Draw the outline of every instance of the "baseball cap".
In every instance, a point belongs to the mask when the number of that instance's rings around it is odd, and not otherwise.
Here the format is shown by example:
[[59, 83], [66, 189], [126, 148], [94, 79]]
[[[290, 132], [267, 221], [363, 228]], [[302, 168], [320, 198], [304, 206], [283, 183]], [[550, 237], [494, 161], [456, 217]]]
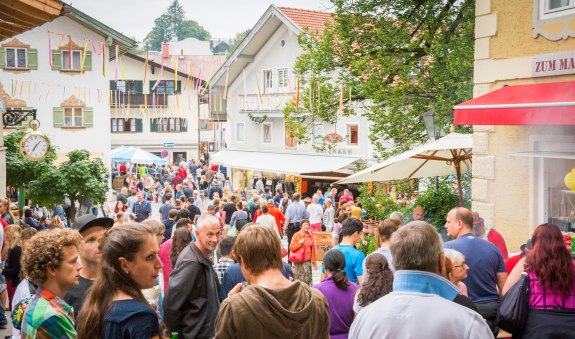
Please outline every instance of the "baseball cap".
[[113, 226], [114, 222], [113, 218], [103, 217], [98, 218], [91, 214], [86, 214], [76, 219], [72, 225], [72, 229], [79, 231], [81, 233], [92, 227], [98, 226], [106, 228], [109, 228]]

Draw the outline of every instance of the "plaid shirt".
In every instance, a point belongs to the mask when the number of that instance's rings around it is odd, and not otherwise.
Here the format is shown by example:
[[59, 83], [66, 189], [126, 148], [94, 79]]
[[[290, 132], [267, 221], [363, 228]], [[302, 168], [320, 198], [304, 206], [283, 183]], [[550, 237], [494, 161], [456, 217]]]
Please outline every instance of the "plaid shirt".
[[28, 307], [25, 313], [22, 325], [21, 338], [77, 338], [77, 334], [74, 327], [73, 308], [64, 301], [46, 289], [39, 287]]
[[226, 258], [221, 258], [216, 265], [213, 266], [221, 285], [224, 274], [228, 267], [235, 263], [234, 260]]

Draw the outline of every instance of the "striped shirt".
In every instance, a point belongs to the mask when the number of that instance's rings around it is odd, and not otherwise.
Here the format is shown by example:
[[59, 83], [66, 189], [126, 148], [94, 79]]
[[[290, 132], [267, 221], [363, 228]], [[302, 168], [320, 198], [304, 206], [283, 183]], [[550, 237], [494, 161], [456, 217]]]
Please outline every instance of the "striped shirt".
[[51, 292], [41, 287], [39, 287], [28, 307], [25, 313], [22, 325], [21, 338], [53, 338], [57, 339], [62, 338], [77, 338], [77, 334], [74, 325], [73, 308], [63, 300], [56, 296]]

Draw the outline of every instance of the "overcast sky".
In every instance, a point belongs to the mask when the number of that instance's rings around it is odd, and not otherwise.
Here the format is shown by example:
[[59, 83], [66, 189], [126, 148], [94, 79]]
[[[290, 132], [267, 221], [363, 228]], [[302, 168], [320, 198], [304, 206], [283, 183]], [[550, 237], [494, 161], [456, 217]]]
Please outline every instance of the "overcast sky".
[[[259, 18], [272, 3], [279, 6], [329, 11], [332, 5], [329, 0], [206, 0], [180, 0], [180, 4], [184, 7], [186, 18], [195, 20], [209, 32], [213, 38], [232, 38], [237, 33], [253, 27]], [[154, 25], [154, 20], [166, 10], [172, 0], [67, 0], [73, 6], [118, 31], [129, 37], [134, 37], [141, 42]]]

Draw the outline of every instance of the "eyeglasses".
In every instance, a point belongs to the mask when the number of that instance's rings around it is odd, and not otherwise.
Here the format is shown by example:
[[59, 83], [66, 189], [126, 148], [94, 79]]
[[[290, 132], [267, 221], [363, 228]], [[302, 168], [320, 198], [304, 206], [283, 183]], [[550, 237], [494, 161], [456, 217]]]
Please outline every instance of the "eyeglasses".
[[464, 261], [462, 264], [458, 265], [453, 265], [454, 269], [456, 267], [462, 267], [466, 266], [466, 264]]

